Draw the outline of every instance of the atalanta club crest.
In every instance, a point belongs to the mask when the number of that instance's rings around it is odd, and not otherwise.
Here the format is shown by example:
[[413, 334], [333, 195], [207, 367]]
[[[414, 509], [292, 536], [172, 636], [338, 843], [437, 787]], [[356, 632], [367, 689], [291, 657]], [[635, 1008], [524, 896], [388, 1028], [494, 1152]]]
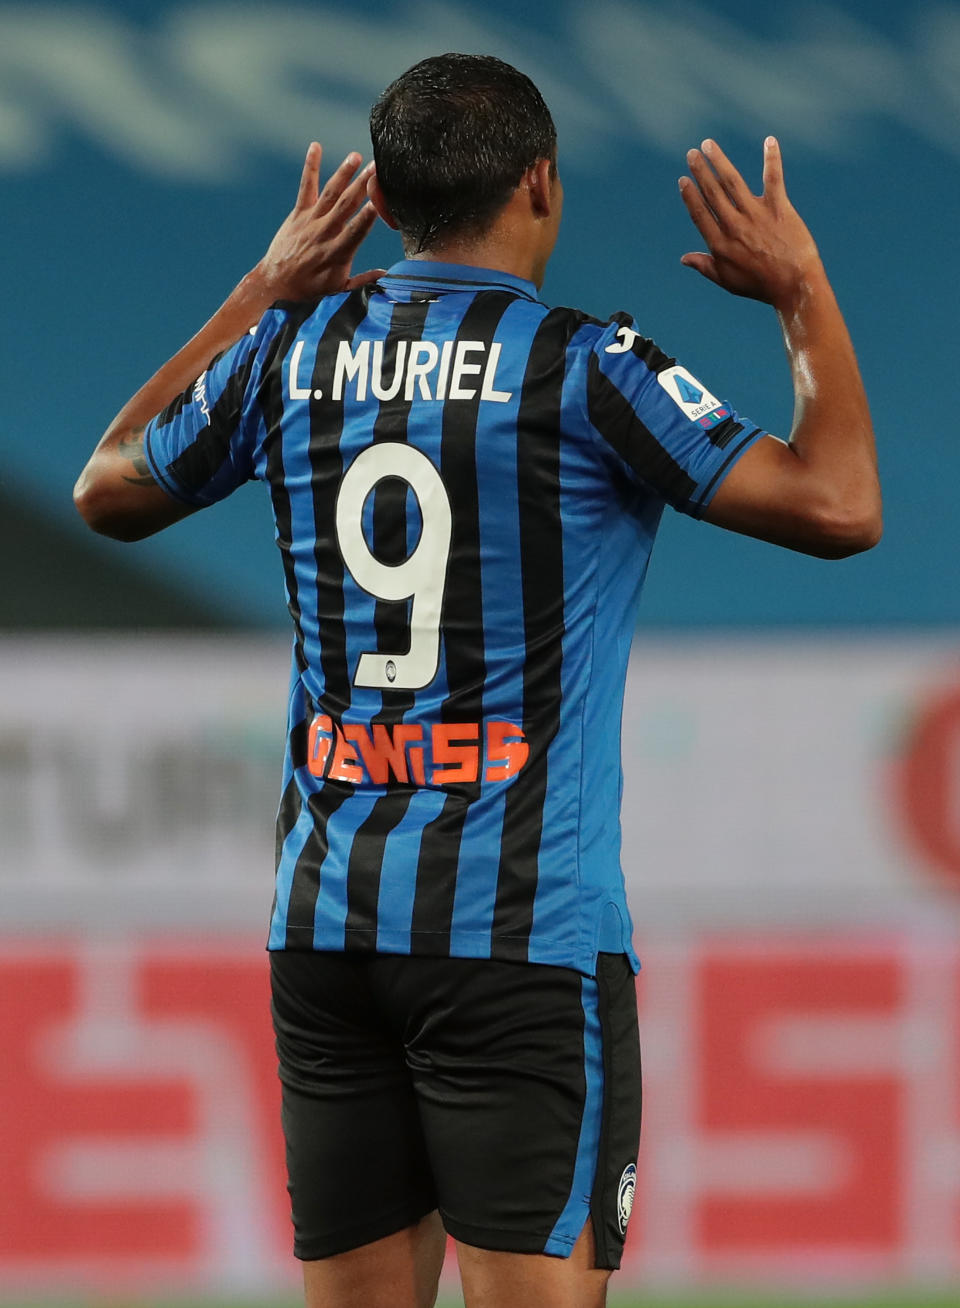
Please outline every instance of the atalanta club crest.
[[626, 1166], [619, 1181], [617, 1202], [619, 1226], [621, 1234], [625, 1234], [632, 1210], [636, 1186], [636, 1174], [637, 1170], [635, 1164], [631, 1163]]

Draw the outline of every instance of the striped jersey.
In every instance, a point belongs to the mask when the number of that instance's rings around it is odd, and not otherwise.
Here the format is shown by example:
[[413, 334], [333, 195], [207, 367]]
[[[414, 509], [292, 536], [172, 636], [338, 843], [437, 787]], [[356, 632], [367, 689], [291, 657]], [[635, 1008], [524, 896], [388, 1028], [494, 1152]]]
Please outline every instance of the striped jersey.
[[170, 495], [206, 507], [253, 477], [269, 485], [294, 634], [287, 745], [277, 829], [277, 882], [268, 946], [498, 958], [555, 964], [594, 974], [598, 950], [634, 954], [620, 861], [620, 722], [627, 662], [642, 583], [664, 504], [698, 518], [736, 459], [763, 434], [652, 344], [625, 313], [604, 323], [575, 310], [545, 306], [531, 283], [501, 272], [425, 261], [402, 261], [375, 285], [308, 304], [279, 303], [147, 427], [144, 447], [153, 476]]

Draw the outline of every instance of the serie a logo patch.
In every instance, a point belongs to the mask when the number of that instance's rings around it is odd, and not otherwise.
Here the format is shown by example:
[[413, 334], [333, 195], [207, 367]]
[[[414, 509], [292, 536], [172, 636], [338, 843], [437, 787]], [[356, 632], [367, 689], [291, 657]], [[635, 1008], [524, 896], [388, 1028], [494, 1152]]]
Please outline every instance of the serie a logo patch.
[[675, 365], [657, 374], [657, 382], [688, 419], [707, 429], [730, 416], [729, 410], [682, 366]]
[[632, 1210], [635, 1196], [637, 1170], [635, 1164], [631, 1163], [626, 1166], [621, 1176], [618, 1188], [617, 1203], [617, 1209], [620, 1233], [625, 1234]]

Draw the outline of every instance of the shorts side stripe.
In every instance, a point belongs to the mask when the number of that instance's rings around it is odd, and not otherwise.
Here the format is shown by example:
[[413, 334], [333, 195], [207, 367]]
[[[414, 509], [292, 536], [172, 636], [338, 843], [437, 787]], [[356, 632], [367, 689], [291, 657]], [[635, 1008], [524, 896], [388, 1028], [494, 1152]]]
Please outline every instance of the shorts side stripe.
[[583, 1051], [586, 1090], [572, 1186], [568, 1200], [544, 1247], [544, 1252], [565, 1257], [569, 1255], [589, 1217], [591, 1198], [597, 1167], [604, 1099], [603, 1052], [597, 981], [593, 978], [581, 977], [581, 1001], [584, 1017]]

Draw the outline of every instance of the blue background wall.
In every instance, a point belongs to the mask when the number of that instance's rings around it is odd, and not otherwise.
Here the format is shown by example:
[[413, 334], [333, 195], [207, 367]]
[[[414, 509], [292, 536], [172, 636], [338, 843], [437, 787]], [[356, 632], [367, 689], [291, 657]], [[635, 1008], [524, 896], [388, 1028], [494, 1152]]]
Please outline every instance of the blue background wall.
[[[330, 160], [367, 145], [366, 113], [379, 88], [416, 59], [448, 48], [497, 53], [532, 74], [557, 117], [567, 199], [563, 232], [542, 294], [550, 303], [572, 303], [600, 315], [628, 308], [661, 345], [756, 421], [786, 435], [793, 401], [773, 311], [726, 296], [679, 264], [680, 254], [699, 245], [675, 189], [686, 148], [713, 134], [759, 186], [760, 146], [767, 131], [782, 138], [790, 193], [815, 233], [851, 325], [874, 409], [887, 501], [885, 541], [872, 554], [837, 565], [806, 559], [669, 515], [654, 557], [641, 616], [645, 625], [944, 624], [960, 621], [957, 520], [956, 226], [960, 212], [960, 5], [852, 2], [773, 7], [753, 2], [662, 6], [644, 3], [384, 3], [356, 0], [349, 6], [222, 3], [0, 6], [0, 199], [5, 325], [1, 362], [0, 495], [25, 501], [36, 518], [75, 528], [69, 490], [93, 443], [120, 404], [212, 311], [261, 252], [293, 200], [305, 145], [313, 135], [325, 142]], [[98, 541], [97, 550], [161, 574], [190, 599], [254, 624], [283, 623], [282, 585], [263, 487], [251, 486], [227, 503], [134, 548]], [[370, 239], [359, 267], [399, 257], [397, 238], [382, 229]], [[29, 577], [30, 541], [4, 567]]]

